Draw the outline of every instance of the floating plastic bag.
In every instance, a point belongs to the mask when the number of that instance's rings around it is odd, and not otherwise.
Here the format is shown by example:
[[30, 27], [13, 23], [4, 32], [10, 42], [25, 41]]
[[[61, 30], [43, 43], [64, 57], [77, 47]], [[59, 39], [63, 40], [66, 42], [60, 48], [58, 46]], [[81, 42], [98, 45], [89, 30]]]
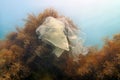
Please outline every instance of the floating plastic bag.
[[39, 39], [42, 39], [45, 43], [47, 41], [48, 42], [55, 46], [55, 51], [52, 52], [55, 52], [56, 56], [60, 57], [59, 56], [63, 53], [62, 52], [65, 50], [69, 51], [69, 46], [67, 38], [65, 34], [64, 33], [65, 25], [60, 21], [52, 17], [50, 17], [46, 18], [46, 19], [43, 23], [43, 24], [38, 27], [36, 31], [39, 36]]
[[89, 52], [88, 51], [87, 47], [84, 47], [83, 44], [83, 39], [79, 36], [79, 32], [81, 34], [83, 34], [78, 31], [80, 30], [75, 28], [69, 23], [68, 22], [64, 17], [63, 17], [58, 20], [62, 21], [65, 25], [65, 35], [66, 35], [69, 42], [69, 46], [71, 51], [72, 51], [72, 54], [74, 61], [78, 61], [79, 60], [79, 56], [80, 54], [85, 55]]
[[36, 32], [39, 36], [39, 39], [41, 39], [45, 42], [49, 44], [55, 45], [53, 46], [55, 47], [53, 53], [55, 53], [55, 54], [58, 58], [65, 50], [68, 51], [72, 51], [72, 54], [75, 59], [77, 59], [79, 56], [79, 54], [85, 54], [83, 55], [87, 54], [88, 50], [84, 47], [83, 48], [82, 39], [81, 41], [78, 37], [78, 30], [76, 29], [69, 23], [68, 22], [63, 16], [63, 18], [59, 18], [47, 17], [43, 23], [43, 24], [39, 26], [36, 30]]

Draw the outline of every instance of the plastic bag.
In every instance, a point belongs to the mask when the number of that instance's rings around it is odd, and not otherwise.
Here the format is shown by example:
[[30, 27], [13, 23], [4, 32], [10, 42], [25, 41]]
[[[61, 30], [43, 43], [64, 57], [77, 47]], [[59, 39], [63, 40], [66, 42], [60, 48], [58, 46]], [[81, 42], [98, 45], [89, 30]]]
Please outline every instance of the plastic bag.
[[[43, 24], [38, 27], [36, 31], [39, 36], [39, 39], [42, 39], [43, 41], [48, 43], [48, 42], [55, 46], [56, 47], [54, 52], [53, 50], [54, 53], [55, 51], [55, 55], [56, 53], [58, 57], [61, 55], [64, 50], [70, 51], [69, 50], [69, 46], [67, 38], [65, 34], [64, 33], [65, 25], [60, 21], [52, 17], [50, 17], [46, 18], [46, 19], [43, 23]], [[56, 51], [57, 49], [58, 51], [59, 52]]]
[[[80, 54], [86, 55], [88, 52], [88, 51], [87, 47], [84, 47], [83, 44], [83, 40], [79, 35], [79, 29], [77, 29], [73, 27], [72, 26], [69, 22], [68, 24], [68, 22], [64, 17], [59, 19], [59, 20], [63, 22], [65, 25], [65, 36], [66, 34], [68, 41], [69, 39], [69, 45], [73, 54], [72, 53], [73, 56], [77, 55], [78, 56]], [[82, 34], [82, 33], [81, 32], [81, 34]]]
[[55, 48], [53, 52], [54, 53], [55, 53], [58, 58], [65, 50], [68, 51], [72, 51], [73, 58], [74, 56], [76, 60], [80, 53], [81, 54], [85, 54], [83, 55], [87, 54], [88, 50], [84, 47], [81, 40], [79, 39], [78, 34], [78, 30], [74, 28], [73, 27], [63, 16], [63, 18], [59, 18], [47, 17], [43, 23], [43, 24], [39, 26], [36, 30], [36, 32], [39, 36], [39, 39], [43, 39], [41, 40], [49, 44], [52, 44]]

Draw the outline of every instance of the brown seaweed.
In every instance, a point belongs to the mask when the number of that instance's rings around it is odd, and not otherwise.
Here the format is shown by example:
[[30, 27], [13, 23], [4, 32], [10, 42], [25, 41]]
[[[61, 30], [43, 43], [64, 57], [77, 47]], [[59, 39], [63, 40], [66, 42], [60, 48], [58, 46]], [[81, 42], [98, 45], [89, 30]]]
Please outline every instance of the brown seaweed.
[[[35, 31], [38, 26], [42, 24], [46, 17], [51, 16], [57, 18], [57, 17], [61, 17], [55, 10], [51, 9], [46, 9], [42, 14], [41, 12], [38, 16], [30, 15], [29, 15], [24, 27], [22, 28], [17, 28], [17, 32], [13, 32], [8, 35], [5, 40], [1, 40], [0, 43], [0, 80], [120, 80], [120, 34], [114, 35], [112, 40], [106, 39], [104, 46], [101, 50], [97, 50], [97, 48], [93, 46], [94, 47], [89, 48], [89, 51], [87, 55], [79, 55], [80, 60], [77, 62], [73, 61], [72, 57], [67, 56], [71, 52], [64, 52], [64, 53], [59, 59], [54, 56], [56, 55], [51, 54], [53, 48], [49, 45], [45, 45], [42, 41], [38, 40]], [[69, 18], [67, 18], [68, 22], [75, 27], [76, 27], [73, 23]], [[39, 53], [39, 55], [36, 54]]]

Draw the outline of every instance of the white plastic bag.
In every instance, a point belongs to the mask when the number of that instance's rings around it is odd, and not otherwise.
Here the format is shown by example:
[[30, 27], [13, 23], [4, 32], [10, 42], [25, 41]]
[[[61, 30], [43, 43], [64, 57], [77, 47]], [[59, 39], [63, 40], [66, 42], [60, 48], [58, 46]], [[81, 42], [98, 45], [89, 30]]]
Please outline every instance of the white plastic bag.
[[43, 24], [38, 27], [36, 31], [39, 36], [39, 39], [42, 39], [45, 43], [46, 41], [50, 43], [56, 47], [55, 49], [56, 50], [52, 52], [56, 52], [54, 53], [57, 54], [58, 57], [61, 55], [64, 50], [70, 51], [69, 50], [69, 46], [67, 38], [65, 34], [64, 33], [65, 25], [60, 21], [52, 17], [47, 17]]
[[39, 39], [42, 39], [44, 42], [52, 44], [55, 48], [53, 52], [58, 58], [65, 50], [68, 51], [72, 51], [73, 58], [74, 56], [76, 60], [79, 56], [79, 54], [85, 54], [83, 55], [87, 54], [88, 50], [87, 51], [86, 47], [84, 47], [82, 43], [84, 43], [79, 39], [78, 34], [78, 30], [76, 29], [69, 23], [68, 22], [63, 16], [63, 18], [59, 18], [47, 17], [43, 23], [43, 24], [39, 26], [36, 30], [36, 32], [39, 36]]

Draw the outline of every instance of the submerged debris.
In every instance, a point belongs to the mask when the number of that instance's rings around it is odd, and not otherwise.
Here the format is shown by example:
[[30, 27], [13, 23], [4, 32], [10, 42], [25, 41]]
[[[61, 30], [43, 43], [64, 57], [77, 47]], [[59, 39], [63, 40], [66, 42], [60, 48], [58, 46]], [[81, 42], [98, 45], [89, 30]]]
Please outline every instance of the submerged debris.
[[[112, 40], [106, 40], [106, 42], [102, 49], [98, 51], [96, 47], [92, 47], [88, 49], [88, 54], [84, 55], [81, 53], [87, 51], [82, 51], [81, 44], [82, 43], [78, 43], [80, 39], [75, 39], [77, 38], [70, 36], [73, 35], [77, 36], [77, 33], [75, 33], [77, 29], [77, 28], [70, 19], [66, 18], [63, 16], [58, 15], [58, 14], [55, 10], [51, 9], [47, 9], [42, 13], [36, 17], [37, 16], [31, 15], [29, 15], [24, 28], [22, 29], [17, 28], [17, 32], [13, 32], [8, 35], [6, 39], [7, 40], [0, 41], [0, 80], [120, 80], [120, 34], [114, 36]], [[67, 30], [71, 33], [69, 34], [68, 35], [65, 31], [65, 36], [69, 37], [69, 39], [67, 39], [69, 47], [69, 51], [65, 50], [61, 55], [59, 58], [54, 55], [56, 54], [51, 54], [55, 49], [52, 47], [55, 45], [46, 44], [43, 40], [39, 39], [35, 32], [38, 27], [43, 24], [46, 19], [46, 18], [50, 17], [50, 16], [57, 19], [61, 21], [66, 24], [65, 30], [69, 29]], [[79, 59], [76, 63], [74, 60], [75, 58], [68, 55], [74, 53], [78, 54], [77, 58]], [[72, 49], [70, 48], [72, 48], [71, 46], [76, 47]], [[74, 43], [74, 39], [76, 40]], [[57, 48], [56, 51], [58, 51]]]
[[79, 40], [78, 39], [79, 36], [77, 35], [78, 31], [77, 33], [78, 30], [72, 26], [72, 25], [68, 23], [67, 19], [63, 18], [65, 17], [57, 18], [55, 18], [50, 16], [48, 17], [47, 17], [43, 23], [36, 29], [36, 33], [39, 35], [39, 39], [40, 39], [44, 42], [50, 45], [54, 45], [52, 46], [54, 47], [53, 54], [54, 52], [57, 57], [60, 57], [62, 53], [66, 50], [67, 51], [71, 51], [73, 56], [77, 56], [76, 57], [73, 58], [78, 59], [77, 57], [78, 56], [79, 58], [79, 54], [87, 54], [88, 50], [87, 52], [87, 48], [85, 51], [85, 48], [83, 46], [81, 41]]

